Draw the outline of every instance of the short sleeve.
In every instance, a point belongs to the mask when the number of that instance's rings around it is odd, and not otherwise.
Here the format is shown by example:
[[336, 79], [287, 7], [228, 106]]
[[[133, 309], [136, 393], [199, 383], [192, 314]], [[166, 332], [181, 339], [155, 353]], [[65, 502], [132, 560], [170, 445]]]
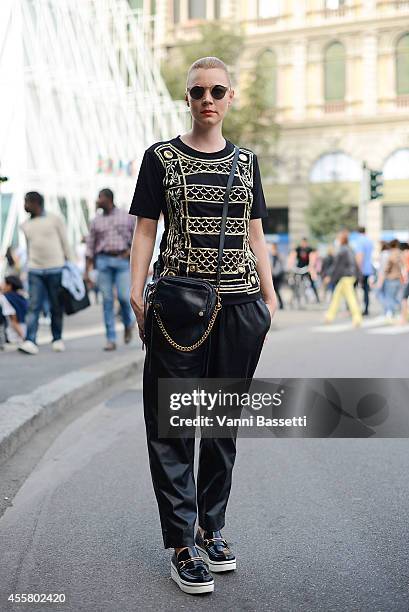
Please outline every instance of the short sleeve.
[[251, 211], [250, 215], [250, 219], [262, 218], [266, 218], [268, 215], [261, 179], [260, 171], [258, 163], [257, 156], [253, 153], [253, 202]]
[[14, 308], [8, 300], [5, 295], [0, 295], [0, 306], [2, 310], [2, 314], [5, 316], [9, 316], [17, 314]]
[[160, 161], [156, 156], [154, 152], [148, 149], [144, 153], [135, 189], [133, 199], [129, 211], [130, 214], [158, 220], [165, 200], [163, 181], [164, 175], [164, 169]]

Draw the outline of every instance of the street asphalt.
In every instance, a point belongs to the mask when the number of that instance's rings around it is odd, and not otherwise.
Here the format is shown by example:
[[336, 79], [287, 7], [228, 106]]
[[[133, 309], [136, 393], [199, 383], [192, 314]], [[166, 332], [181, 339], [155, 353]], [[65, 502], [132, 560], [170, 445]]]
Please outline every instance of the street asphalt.
[[55, 353], [52, 349], [49, 325], [40, 324], [38, 338], [40, 351], [36, 356], [24, 354], [15, 349], [0, 353], [0, 402], [4, 402], [8, 398], [17, 394], [29, 393], [39, 386], [50, 382], [56, 378], [94, 363], [108, 361], [117, 356], [135, 351], [141, 351], [141, 342], [135, 330], [131, 344], [125, 345], [123, 339], [123, 326], [117, 318], [117, 350], [113, 352], [104, 352], [105, 339], [101, 305], [92, 305], [91, 307], [72, 316], [65, 317], [63, 337], [66, 345], [66, 351], [62, 353]]
[[[374, 377], [408, 377], [407, 357], [409, 337], [409, 325], [388, 324], [374, 307], [374, 315], [364, 320], [362, 329], [353, 329], [345, 312], [341, 312], [335, 323], [329, 326], [323, 324], [324, 307], [313, 305], [304, 310], [291, 310], [277, 311], [264, 350], [258, 373], [262, 377]], [[141, 352], [141, 342], [136, 331], [131, 344], [123, 345], [123, 325], [117, 320], [118, 350], [114, 353], [102, 351], [105, 341], [101, 305], [94, 305], [88, 309], [65, 319], [64, 335], [67, 348], [65, 353], [55, 353], [51, 350], [49, 328], [43, 324], [40, 328], [40, 352], [37, 356], [26, 355], [16, 351], [0, 352], [0, 403], [13, 395], [27, 393], [59, 376], [99, 361], [109, 361], [113, 356], [135, 351]]]
[[[408, 439], [240, 439], [225, 532], [238, 557], [238, 571], [215, 577], [215, 593], [195, 598], [181, 593], [170, 577], [170, 551], [163, 550], [157, 510], [148, 467], [141, 393], [141, 375], [136, 372], [134, 378], [116, 385], [58, 419], [36, 435], [0, 468], [0, 610], [92, 612], [165, 611], [178, 609], [292, 612], [407, 612], [409, 608], [409, 478]], [[322, 325], [322, 308], [312, 307], [306, 311], [278, 311], [265, 344], [256, 377], [407, 377], [407, 349], [409, 326], [390, 325], [375, 313], [359, 330], [352, 329], [343, 313], [331, 327]], [[94, 307], [70, 328], [66, 354], [54, 354], [46, 344], [36, 358], [11, 352], [0, 355], [0, 387], [3, 398], [29, 391], [59, 375], [111, 356], [102, 352], [101, 313]], [[65, 593], [65, 604], [13, 604], [7, 601], [10, 593]], [[121, 346], [117, 353], [141, 349], [137, 339], [128, 347]]]
[[[1, 556], [0, 569], [0, 609], [40, 611], [51, 609], [75, 612], [116, 612], [189, 610], [221, 610], [299, 612], [406, 612], [409, 608], [409, 564], [408, 551], [409, 465], [408, 440], [240, 439], [226, 526], [223, 532], [238, 556], [238, 569], [234, 573], [215, 576], [215, 593], [196, 597], [183, 594], [169, 577], [170, 551], [163, 550], [158, 515], [148, 468], [139, 380], [134, 380], [107, 395], [105, 400], [79, 416], [59, 433], [29, 475], [0, 521]], [[65, 593], [66, 604], [7, 604], [10, 593]]]

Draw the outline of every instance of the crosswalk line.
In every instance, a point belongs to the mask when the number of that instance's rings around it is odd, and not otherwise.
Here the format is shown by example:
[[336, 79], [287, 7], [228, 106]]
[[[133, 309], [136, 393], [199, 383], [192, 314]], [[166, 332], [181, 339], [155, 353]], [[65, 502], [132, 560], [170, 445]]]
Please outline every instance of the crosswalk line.
[[368, 334], [389, 335], [397, 335], [409, 333], [409, 325], [399, 325], [392, 321], [387, 320], [383, 315], [369, 320], [364, 320], [359, 328], [354, 328], [351, 321], [343, 323], [339, 323], [317, 326], [311, 328], [311, 332], [326, 333], [340, 333], [357, 329], [360, 329], [364, 331]]
[[351, 330], [355, 329], [350, 321], [349, 323], [330, 324], [317, 326], [310, 329], [314, 332], [323, 333], [337, 333]]
[[409, 325], [390, 325], [392, 326], [381, 328], [377, 328], [368, 330], [367, 334], [378, 335], [398, 335], [402, 334], [409, 333]]

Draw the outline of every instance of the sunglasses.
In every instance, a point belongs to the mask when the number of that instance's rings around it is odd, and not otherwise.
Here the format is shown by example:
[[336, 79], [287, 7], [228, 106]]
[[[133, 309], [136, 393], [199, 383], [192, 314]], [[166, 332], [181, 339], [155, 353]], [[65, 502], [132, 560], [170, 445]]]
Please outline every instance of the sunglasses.
[[[220, 85], [216, 85], [210, 88], [210, 93], [213, 99], [219, 100], [223, 99], [225, 95], [229, 88], [225, 86]], [[207, 88], [199, 86], [195, 86], [187, 89], [188, 92], [193, 99], [198, 100], [202, 99]]]

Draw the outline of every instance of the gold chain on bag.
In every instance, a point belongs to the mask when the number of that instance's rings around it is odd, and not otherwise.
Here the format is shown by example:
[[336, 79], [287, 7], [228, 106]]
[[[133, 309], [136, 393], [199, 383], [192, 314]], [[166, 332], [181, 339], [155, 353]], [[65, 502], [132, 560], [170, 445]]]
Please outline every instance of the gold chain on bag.
[[219, 289], [217, 287], [216, 291], [217, 295], [217, 302], [214, 310], [211, 317], [207, 328], [202, 337], [197, 341], [193, 344], [189, 346], [184, 346], [180, 345], [174, 341], [168, 333], [165, 328], [158, 312], [158, 309], [155, 304], [152, 305], [154, 314], [160, 328], [163, 334], [170, 344], [175, 348], [179, 350], [187, 352], [192, 351], [201, 345], [206, 339], [210, 333], [212, 329], [218, 313], [222, 307], [219, 293]]

